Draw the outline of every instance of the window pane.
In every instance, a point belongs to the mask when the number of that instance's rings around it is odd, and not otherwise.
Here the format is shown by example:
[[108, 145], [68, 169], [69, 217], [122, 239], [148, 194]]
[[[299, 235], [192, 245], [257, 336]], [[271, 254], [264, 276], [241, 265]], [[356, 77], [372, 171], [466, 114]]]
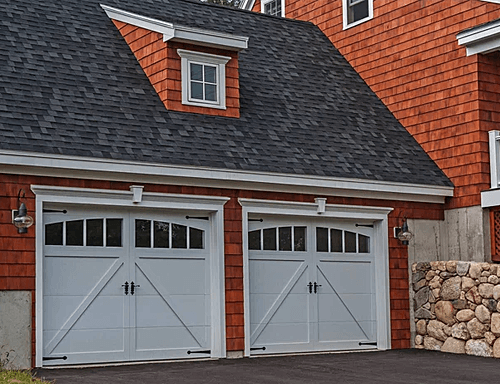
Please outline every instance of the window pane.
[[83, 224], [84, 226], [83, 220], [78, 220], [76, 221], [70, 221], [66, 222], [66, 245], [73, 246], [83, 246]]
[[182, 225], [174, 224], [172, 224], [172, 248], [179, 248], [186, 249], [187, 247], [187, 227]]
[[205, 82], [215, 84], [216, 82], [216, 67], [208, 66], [204, 66], [205, 76]]
[[261, 231], [259, 230], [256, 230], [249, 232], [248, 236], [249, 246], [249, 250], [261, 250]]
[[210, 101], [217, 101], [217, 97], [216, 93], [217, 89], [216, 85], [206, 84], [205, 85], [205, 100]]
[[331, 229], [331, 252], [342, 252], [342, 232], [341, 230]]
[[109, 247], [122, 247], [122, 219], [106, 219], [106, 245]]
[[196, 99], [203, 100], [203, 83], [191, 82], [191, 98]]
[[139, 220], [135, 219], [135, 247], [140, 248], [151, 248], [151, 222], [148, 220]]
[[282, 251], [291, 251], [292, 249], [292, 243], [291, 234], [292, 228], [290, 227], [283, 227], [279, 228], [279, 250]]
[[358, 3], [349, 7], [349, 11], [348, 14], [349, 18], [348, 23], [352, 23], [365, 18], [369, 16], [368, 7], [368, 0], [366, 0]]
[[199, 64], [190, 63], [190, 76], [191, 80], [203, 81], [203, 77], [202, 72], [203, 66]]
[[87, 228], [86, 237], [86, 246], [104, 246], [103, 230], [104, 226], [104, 219], [90, 219], [86, 221]]
[[162, 222], [154, 221], [154, 248], [169, 248], [169, 223], [165, 222]]
[[190, 234], [190, 248], [193, 249], [202, 249], [204, 248], [203, 239], [203, 235], [204, 231], [194, 228], [189, 228]]
[[294, 251], [306, 251], [306, 227], [294, 227]]
[[64, 223], [60, 222], [59, 223], [47, 224], [45, 227], [45, 245], [63, 245], [63, 224]]
[[324, 228], [318, 227], [317, 226], [316, 230], [317, 252], [328, 252], [328, 228]]
[[356, 251], [356, 233], [345, 231], [345, 252], [348, 253], [355, 253]]
[[276, 228], [269, 228], [263, 230], [263, 234], [264, 250], [276, 250]]
[[369, 253], [370, 251], [370, 238], [367, 236], [359, 234], [358, 237], [358, 245], [359, 253]]

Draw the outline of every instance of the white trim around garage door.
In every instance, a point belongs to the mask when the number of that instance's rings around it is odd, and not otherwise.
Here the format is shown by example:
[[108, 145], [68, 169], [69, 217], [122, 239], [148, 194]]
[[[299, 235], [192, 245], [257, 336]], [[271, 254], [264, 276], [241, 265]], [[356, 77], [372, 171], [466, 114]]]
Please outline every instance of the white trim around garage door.
[[243, 251], [245, 318], [245, 356], [250, 356], [250, 306], [249, 289], [250, 285], [249, 274], [248, 231], [248, 220], [250, 215], [255, 214], [290, 216], [308, 218], [353, 219], [365, 223], [373, 223], [374, 230], [375, 275], [377, 334], [377, 348], [383, 350], [390, 348], [391, 329], [390, 331], [389, 258], [388, 235], [388, 214], [394, 209], [389, 207], [376, 207], [327, 204], [323, 207], [323, 199], [316, 199], [317, 203], [301, 203], [240, 198], [239, 202], [242, 207], [243, 229]]
[[211, 305], [212, 342], [211, 357], [222, 358], [226, 356], [225, 321], [224, 247], [223, 206], [230, 198], [222, 197], [152, 193], [145, 192], [138, 198], [135, 185], [130, 191], [97, 189], [72, 188], [32, 185], [31, 188], [36, 196], [36, 217], [39, 222], [36, 226], [36, 363], [36, 367], [42, 367], [43, 339], [43, 227], [42, 222], [44, 205], [48, 203], [60, 203], [98, 206], [155, 208], [210, 212], [212, 237], [211, 242], [211, 250], [210, 274], [212, 298]]

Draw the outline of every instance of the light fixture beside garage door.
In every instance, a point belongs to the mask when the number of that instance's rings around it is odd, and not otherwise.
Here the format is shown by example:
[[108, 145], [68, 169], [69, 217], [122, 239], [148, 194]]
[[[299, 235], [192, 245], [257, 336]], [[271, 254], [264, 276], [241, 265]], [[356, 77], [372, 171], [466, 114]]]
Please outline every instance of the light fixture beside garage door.
[[27, 214], [27, 209], [25, 204], [21, 200], [21, 193], [23, 198], [25, 198], [25, 191], [21, 188], [18, 193], [18, 209], [12, 211], [12, 222], [18, 229], [18, 234], [23, 234], [28, 232], [28, 228], [33, 225], [34, 221], [32, 217]]
[[407, 217], [404, 217], [402, 226], [400, 227], [395, 227], [394, 230], [394, 236], [401, 241], [403, 245], [409, 245], [409, 241], [413, 238], [413, 233], [409, 231], [409, 230], [407, 222]]

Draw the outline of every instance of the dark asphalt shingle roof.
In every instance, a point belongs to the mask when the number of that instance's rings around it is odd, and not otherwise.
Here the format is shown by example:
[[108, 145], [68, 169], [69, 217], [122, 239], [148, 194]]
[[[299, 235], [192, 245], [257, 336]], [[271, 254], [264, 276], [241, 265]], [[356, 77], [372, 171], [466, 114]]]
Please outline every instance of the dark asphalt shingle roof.
[[[184, 0], [45, 0], [40, 2], [29, 0], [4, 0], [0, 7], [0, 149], [181, 165], [363, 179], [446, 186], [453, 185], [381, 102], [317, 27], [311, 24]], [[173, 23], [250, 37], [249, 49], [239, 52], [241, 118], [237, 119], [167, 111], [122, 37], [98, 3]]]

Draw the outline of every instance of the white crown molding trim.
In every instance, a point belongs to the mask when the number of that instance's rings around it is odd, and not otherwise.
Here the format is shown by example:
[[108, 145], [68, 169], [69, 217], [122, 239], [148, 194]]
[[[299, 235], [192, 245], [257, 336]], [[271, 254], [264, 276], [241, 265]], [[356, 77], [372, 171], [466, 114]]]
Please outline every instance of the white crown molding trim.
[[453, 196], [454, 187], [435, 186], [357, 179], [287, 174], [238, 170], [218, 169], [211, 168], [130, 161], [92, 158], [11, 151], [1, 150], [0, 155], [0, 164], [2, 164], [2, 172], [12, 174], [104, 180], [122, 181], [138, 184], [149, 183], [156, 184], [183, 185], [218, 188], [257, 190], [290, 193], [300, 193], [333, 196], [438, 203], [444, 203], [445, 198]]
[[461, 32], [456, 36], [459, 45], [465, 45], [468, 57], [475, 54], [483, 54], [498, 50], [500, 50], [500, 19]]
[[116, 8], [111, 7], [101, 4], [101, 6], [109, 18], [163, 34], [163, 41], [169, 41], [169, 40], [182, 42], [195, 43], [199, 45], [238, 51], [248, 48], [248, 42], [249, 38], [244, 36], [232, 35], [209, 30], [201, 29], [178, 25], [132, 13]]

